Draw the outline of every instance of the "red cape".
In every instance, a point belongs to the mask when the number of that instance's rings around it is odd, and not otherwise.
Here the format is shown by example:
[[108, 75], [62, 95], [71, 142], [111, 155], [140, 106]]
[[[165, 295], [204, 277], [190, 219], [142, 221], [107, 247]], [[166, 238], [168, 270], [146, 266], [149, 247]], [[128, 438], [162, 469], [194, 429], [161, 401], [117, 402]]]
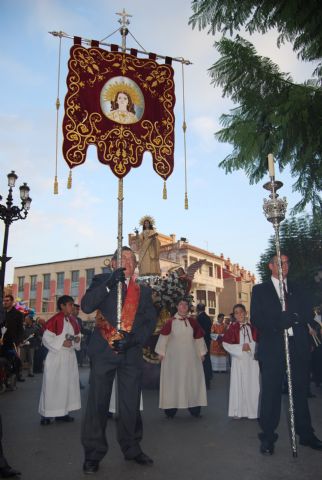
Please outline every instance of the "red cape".
[[[222, 338], [222, 341], [231, 344], [239, 344], [240, 342], [240, 332], [241, 324], [237, 322], [233, 322], [229, 327]], [[251, 328], [252, 338], [254, 342], [257, 342], [258, 336], [257, 330], [251, 324], [247, 323], [247, 325]]]
[[[205, 334], [203, 329], [202, 329], [197, 321], [194, 317], [187, 316], [185, 319], [179, 320], [181, 321], [185, 321], [187, 320], [190, 324], [193, 330], [193, 338], [196, 339], [203, 338]], [[176, 317], [173, 317], [168, 320], [167, 321], [163, 327], [160, 332], [160, 334], [165, 335], [169, 335], [171, 332], [172, 327], [172, 323], [175, 318]]]
[[[65, 316], [63, 312], [59, 312], [56, 314], [47, 321], [45, 325], [45, 329], [50, 331], [56, 334], [56, 335], [60, 335], [62, 333], [64, 324], [64, 320]], [[75, 317], [71, 316], [70, 315], [69, 320], [70, 322], [73, 327], [75, 335], [78, 335], [80, 332], [80, 328], [77, 321]]]

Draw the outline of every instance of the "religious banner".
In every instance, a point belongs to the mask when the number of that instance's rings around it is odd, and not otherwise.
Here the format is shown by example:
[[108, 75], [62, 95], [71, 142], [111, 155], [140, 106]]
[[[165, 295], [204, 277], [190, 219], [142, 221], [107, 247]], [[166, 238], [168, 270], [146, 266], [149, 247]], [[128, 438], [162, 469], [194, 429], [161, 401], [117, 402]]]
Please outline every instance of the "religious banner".
[[85, 162], [88, 145], [96, 145], [100, 162], [109, 166], [114, 174], [119, 178], [123, 178], [132, 168], [140, 166], [144, 152], [148, 151], [152, 154], [154, 171], [165, 180], [170, 176], [173, 170], [174, 142], [174, 115], [173, 111], [175, 103], [174, 82], [174, 72], [169, 58], [165, 64], [158, 64], [155, 60], [156, 56], [151, 53], [147, 59], [137, 58], [135, 50], [131, 50], [131, 54], [116, 51], [119, 47], [112, 45], [110, 51], [99, 48], [99, 43], [93, 40], [89, 49], [81, 46], [81, 39], [76, 37], [70, 52], [69, 67], [67, 82], [68, 90], [65, 99], [65, 113], [63, 121], [63, 155], [70, 169]]

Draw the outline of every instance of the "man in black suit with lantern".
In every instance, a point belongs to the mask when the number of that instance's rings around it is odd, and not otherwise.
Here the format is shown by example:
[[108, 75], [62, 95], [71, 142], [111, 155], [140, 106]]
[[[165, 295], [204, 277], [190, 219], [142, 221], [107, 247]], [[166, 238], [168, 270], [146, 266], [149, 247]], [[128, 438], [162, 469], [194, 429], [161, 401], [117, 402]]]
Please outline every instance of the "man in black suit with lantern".
[[262, 454], [270, 455], [274, 454], [274, 444], [279, 436], [275, 431], [279, 424], [281, 408], [282, 385], [286, 369], [286, 364], [284, 342], [284, 330], [288, 330], [289, 345], [295, 416], [295, 429], [299, 437], [299, 443], [317, 450], [322, 450], [322, 442], [314, 435], [307, 398], [309, 360], [310, 362], [310, 350], [308, 324], [312, 316], [312, 306], [307, 295], [302, 287], [297, 286], [288, 280], [289, 260], [287, 255], [281, 254], [281, 261], [285, 302], [285, 312], [281, 306], [277, 256], [272, 257], [268, 265], [271, 272], [271, 280], [254, 286], [252, 296], [250, 314], [252, 324], [259, 330], [258, 356], [261, 372], [262, 383], [259, 422], [262, 431], [259, 435], [260, 441], [260, 450]]

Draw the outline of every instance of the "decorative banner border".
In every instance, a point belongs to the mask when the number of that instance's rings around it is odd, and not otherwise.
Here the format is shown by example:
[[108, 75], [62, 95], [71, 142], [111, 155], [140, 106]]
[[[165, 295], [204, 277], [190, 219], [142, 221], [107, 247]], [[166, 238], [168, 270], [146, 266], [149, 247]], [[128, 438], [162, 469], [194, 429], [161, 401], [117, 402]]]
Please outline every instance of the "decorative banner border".
[[68, 91], [65, 98], [65, 113], [63, 121], [63, 155], [70, 169], [85, 162], [88, 146], [92, 144], [97, 145], [98, 159], [104, 164], [109, 165], [113, 173], [120, 178], [125, 177], [132, 167], [139, 167], [142, 161], [143, 153], [148, 150], [152, 154], [154, 171], [165, 180], [171, 175], [174, 165], [174, 126], [175, 122], [173, 110], [175, 105], [174, 74], [173, 68], [166, 64], [160, 65], [152, 59], [139, 59], [134, 55], [113, 51], [109, 52], [98, 47], [86, 48], [80, 45], [71, 47], [67, 80]]

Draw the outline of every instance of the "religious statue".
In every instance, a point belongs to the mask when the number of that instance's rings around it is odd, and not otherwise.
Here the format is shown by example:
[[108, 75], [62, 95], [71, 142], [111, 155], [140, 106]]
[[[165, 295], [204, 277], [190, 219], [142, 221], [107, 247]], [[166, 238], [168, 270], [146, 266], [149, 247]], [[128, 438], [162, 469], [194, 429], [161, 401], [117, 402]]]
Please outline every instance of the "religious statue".
[[158, 235], [154, 227], [154, 219], [149, 216], [144, 216], [140, 221], [140, 225], [142, 225], [142, 232], [138, 234], [139, 252], [139, 276], [161, 275], [160, 262], [159, 263], [160, 247], [160, 242], [158, 238], [157, 239]]

